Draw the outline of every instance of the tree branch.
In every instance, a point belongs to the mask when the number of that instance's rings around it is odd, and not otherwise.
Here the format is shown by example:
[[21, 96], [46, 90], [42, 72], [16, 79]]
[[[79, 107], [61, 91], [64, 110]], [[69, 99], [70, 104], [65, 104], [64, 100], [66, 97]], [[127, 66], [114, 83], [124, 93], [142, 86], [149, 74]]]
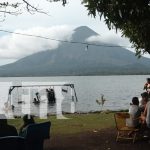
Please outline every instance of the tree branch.
[[[26, 0], [22, 0], [22, 3], [16, 2], [17, 3], [12, 3], [8, 1], [0, 3], [0, 14], [4, 13], [3, 14], [5, 15], [1, 16], [0, 15], [0, 20], [2, 17], [2, 21], [6, 16], [6, 14], [14, 15], [18, 15], [22, 13], [22, 9], [21, 7], [20, 9], [21, 5], [25, 5], [26, 10], [31, 14], [37, 13], [35, 12], [42, 13], [48, 15], [48, 13], [43, 11], [37, 7], [36, 7]], [[15, 11], [16, 10], [18, 11]]]
[[50, 2], [55, 2], [62, 1], [62, 5], [65, 6], [67, 4], [67, 0], [46, 0]]

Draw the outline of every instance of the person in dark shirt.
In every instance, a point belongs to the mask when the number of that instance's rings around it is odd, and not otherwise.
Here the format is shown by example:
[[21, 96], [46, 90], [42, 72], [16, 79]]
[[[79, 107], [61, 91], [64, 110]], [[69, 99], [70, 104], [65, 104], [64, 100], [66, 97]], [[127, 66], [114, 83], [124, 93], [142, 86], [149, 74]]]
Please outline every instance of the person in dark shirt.
[[6, 116], [4, 114], [0, 114], [0, 137], [11, 136], [17, 136], [18, 135], [17, 131], [15, 127], [11, 125], [8, 125]]
[[46, 90], [47, 95], [48, 103], [52, 104], [50, 103], [55, 103], [56, 101], [54, 89], [46, 89]]

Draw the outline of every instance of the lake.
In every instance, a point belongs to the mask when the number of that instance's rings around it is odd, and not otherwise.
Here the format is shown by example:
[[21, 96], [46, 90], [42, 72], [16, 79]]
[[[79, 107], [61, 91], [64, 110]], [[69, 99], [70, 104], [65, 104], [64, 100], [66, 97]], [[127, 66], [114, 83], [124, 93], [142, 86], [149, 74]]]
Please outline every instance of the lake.
[[[0, 86], [1, 87], [0, 92], [0, 103], [2, 103], [8, 99], [8, 88], [9, 86], [8, 87], [6, 83], [7, 81], [9, 85], [9, 82], [17, 83], [18, 82], [62, 82], [73, 83], [75, 86], [76, 94], [77, 92], [78, 101], [76, 104], [76, 111], [79, 112], [86, 112], [97, 111], [101, 110], [101, 106], [96, 103], [96, 99], [100, 99], [101, 98], [101, 94], [103, 94], [106, 101], [103, 107], [103, 110], [115, 110], [128, 109], [132, 98], [133, 97], [135, 96], [140, 97], [140, 94], [145, 91], [143, 91], [143, 87], [146, 80], [149, 76], [147, 75], [122, 75], [118, 76], [71, 76], [49, 77], [18, 77], [0, 78], [1, 85]], [[70, 102], [72, 101], [67, 101], [63, 103], [63, 111], [69, 111], [70, 107]], [[55, 105], [50, 105], [48, 108], [50, 113], [51, 112], [55, 112]], [[37, 111], [39, 106], [36, 106], [34, 109]]]

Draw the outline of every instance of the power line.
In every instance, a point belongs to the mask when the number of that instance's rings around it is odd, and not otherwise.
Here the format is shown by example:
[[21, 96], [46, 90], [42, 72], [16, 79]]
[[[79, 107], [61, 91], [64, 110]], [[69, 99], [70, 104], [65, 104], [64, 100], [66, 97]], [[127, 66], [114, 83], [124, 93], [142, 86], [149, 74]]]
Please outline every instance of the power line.
[[77, 44], [86, 45], [86, 47], [91, 46], [107, 47], [114, 47], [127, 48], [131, 48], [133, 47], [122, 46], [112, 45], [98, 44], [90, 43], [86, 42], [72, 41], [63, 40], [55, 39], [43, 36], [38, 35], [28, 34], [16, 32], [5, 30], [0, 29], [0, 32], [4, 32], [13, 34], [25, 36], [32, 37], [41, 38], [42, 39], [54, 41], [66, 43]]

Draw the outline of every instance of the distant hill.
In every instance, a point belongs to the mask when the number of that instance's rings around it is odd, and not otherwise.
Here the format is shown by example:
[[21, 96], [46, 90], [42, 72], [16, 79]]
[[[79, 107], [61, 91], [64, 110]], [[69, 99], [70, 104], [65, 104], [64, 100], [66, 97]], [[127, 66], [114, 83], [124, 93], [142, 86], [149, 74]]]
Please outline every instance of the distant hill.
[[[85, 45], [77, 44], [66, 43], [62, 43], [57, 49], [53, 50], [46, 50], [23, 58], [11, 64], [5, 65], [0, 67], [0, 76], [49, 76], [72, 75], [107, 75], [130, 74], [150, 74], [150, 59], [143, 57], [139, 59], [136, 57], [134, 53], [130, 51], [123, 48], [117, 47], [109, 47], [89, 46], [88, 50], [85, 50]], [[77, 41], [84, 42], [89, 37], [94, 35], [98, 35], [98, 34], [86, 26], [81, 26], [83, 27], [76, 28], [71, 41]], [[104, 43], [98, 43], [101, 44], [106, 44]], [[113, 44], [108, 44], [111, 45]]]

